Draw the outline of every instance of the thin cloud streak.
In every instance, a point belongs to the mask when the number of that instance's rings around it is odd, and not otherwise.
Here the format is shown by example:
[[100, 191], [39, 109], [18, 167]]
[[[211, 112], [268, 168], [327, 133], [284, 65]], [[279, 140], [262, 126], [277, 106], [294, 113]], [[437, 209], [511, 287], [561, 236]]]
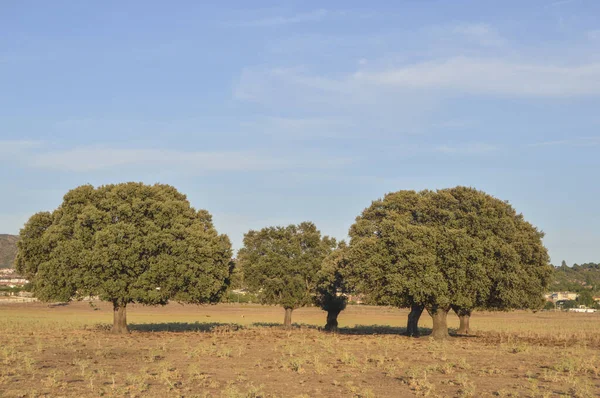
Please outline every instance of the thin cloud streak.
[[380, 70], [361, 69], [355, 73], [333, 77], [310, 74], [299, 68], [244, 69], [233, 94], [235, 99], [254, 102], [265, 102], [298, 101], [302, 99], [313, 103], [330, 102], [333, 94], [340, 102], [353, 103], [378, 102], [388, 94], [413, 96], [415, 92], [429, 93], [442, 92], [446, 94], [461, 93], [501, 97], [530, 97], [563, 98], [589, 96], [600, 96], [600, 63], [591, 63], [574, 66], [562, 66], [491, 59], [463, 57], [455, 57], [449, 59], [411, 64]]
[[435, 148], [436, 152], [447, 154], [468, 155], [476, 155], [487, 154], [494, 151], [498, 149], [496, 146], [484, 143], [469, 143], [455, 146], [442, 145]]
[[578, 0], [558, 0], [549, 4], [548, 7], [555, 7], [564, 5], [568, 4], [573, 3]]
[[153, 167], [180, 169], [194, 173], [213, 172], [254, 171], [264, 171], [298, 169], [315, 169], [340, 167], [351, 163], [352, 159], [339, 157], [326, 157], [316, 153], [297, 154], [290, 156], [273, 155], [268, 153], [245, 151], [188, 151], [149, 149], [125, 149], [101, 147], [84, 147], [36, 154], [28, 160], [28, 164], [37, 168], [73, 172], [86, 172], [128, 167], [136, 167], [155, 168]]
[[484, 46], [495, 47], [506, 45], [507, 41], [491, 26], [483, 23], [475, 23], [473, 24], [466, 24], [456, 25], [451, 29], [453, 33], [459, 34], [474, 42]]
[[12, 157], [16, 156], [25, 151], [41, 147], [44, 143], [42, 141], [32, 140], [0, 140], [0, 157]]
[[311, 22], [319, 22], [326, 18], [331, 13], [327, 10], [323, 9], [318, 9], [307, 13], [300, 13], [289, 16], [278, 16], [268, 17], [240, 23], [239, 26], [256, 27], [269, 27]]
[[531, 145], [531, 147], [552, 147], [559, 146], [582, 147], [594, 147], [600, 145], [600, 137], [578, 137], [576, 138], [567, 139], [561, 140], [556, 140], [536, 143]]
[[309, 140], [338, 137], [346, 136], [353, 127], [352, 123], [340, 119], [316, 118], [311, 117], [303, 118], [275, 117], [267, 117], [255, 121], [242, 123], [242, 127], [249, 127], [256, 131], [259, 131], [272, 137], [277, 138], [296, 141], [301, 140]]
[[439, 90], [450, 90], [478, 94], [527, 97], [566, 97], [600, 95], [600, 63], [594, 63], [577, 66], [558, 66], [527, 63], [517, 63], [500, 60], [479, 59], [463, 57], [457, 57], [446, 60], [420, 63], [379, 72], [358, 72], [353, 76], [356, 80], [369, 82], [387, 87]]

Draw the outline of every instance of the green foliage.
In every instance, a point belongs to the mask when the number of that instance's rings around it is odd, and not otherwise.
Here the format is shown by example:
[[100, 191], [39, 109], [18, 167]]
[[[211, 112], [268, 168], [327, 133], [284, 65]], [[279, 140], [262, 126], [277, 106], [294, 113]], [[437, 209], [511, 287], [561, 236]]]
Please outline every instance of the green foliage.
[[23, 288], [25, 287], [14, 287], [4, 286], [0, 286], [0, 293], [11, 293], [15, 294], [20, 292], [23, 291], [27, 291]]
[[245, 289], [246, 285], [244, 279], [244, 275], [236, 259], [232, 259], [232, 271], [230, 279], [230, 284], [229, 288], [234, 290], [239, 289]]
[[550, 301], [547, 301], [544, 305], [543, 309], [546, 310], [554, 310], [556, 307], [554, 303]]
[[565, 300], [557, 303], [557, 307], [559, 304], [561, 308], [566, 309], [578, 308], [579, 304], [576, 300]]
[[347, 298], [344, 293], [348, 293], [343, 277], [344, 270], [348, 268], [348, 263], [346, 254], [347, 250], [347, 245], [342, 241], [334, 251], [325, 258], [319, 271], [316, 278], [316, 293], [314, 297], [315, 304], [325, 311], [329, 311], [340, 312], [344, 310], [347, 304]]
[[576, 264], [569, 268], [564, 260], [561, 266], [555, 268], [554, 276], [554, 280], [551, 286], [552, 291], [567, 291], [580, 292], [590, 290], [593, 292], [600, 293], [600, 264], [594, 263], [588, 263], [580, 265]]
[[577, 301], [579, 305], [584, 305], [587, 307], [591, 307], [593, 306], [595, 302], [592, 294], [589, 290], [585, 290], [585, 291], [580, 292], [576, 300]]
[[18, 236], [11, 235], [5, 234], [0, 234], [0, 269], [5, 268], [12, 268], [15, 258], [17, 251], [17, 246]]
[[549, 284], [552, 272], [546, 249], [542, 243], [543, 234], [530, 224], [507, 203], [472, 188], [458, 187], [436, 191], [401, 191], [388, 194], [381, 200], [374, 201], [356, 220], [350, 231], [351, 242], [348, 257], [352, 266], [347, 278], [349, 283], [360, 292], [366, 293], [379, 304], [403, 307], [418, 304], [431, 308], [448, 308], [452, 304], [464, 308], [539, 308], [543, 305], [542, 294]]
[[133, 302], [153, 305], [166, 303], [170, 299], [188, 303], [204, 303], [217, 302], [226, 289], [230, 273], [231, 246], [227, 236], [218, 234], [207, 211], [193, 209], [184, 195], [171, 186], [158, 184], [150, 186], [139, 183], [126, 183], [95, 188], [90, 185], [81, 186], [68, 192], [59, 208], [52, 212], [42, 212], [32, 216], [21, 231], [21, 239], [18, 244], [17, 270], [32, 281], [34, 294], [40, 299], [46, 301], [59, 300], [64, 301], [85, 296], [96, 296], [120, 306]]
[[222, 302], [229, 303], [258, 303], [259, 301], [257, 295], [251, 293], [239, 294], [241, 293], [236, 293], [232, 291], [228, 291], [222, 298]]
[[316, 277], [324, 258], [335, 248], [335, 240], [326, 236], [322, 238], [320, 232], [312, 222], [304, 222], [298, 225], [290, 225], [286, 227], [267, 227], [258, 231], [250, 230], [244, 237], [244, 247], [239, 250], [237, 262], [243, 273], [244, 281], [250, 290], [258, 294], [262, 304], [279, 304], [287, 309], [293, 309], [310, 304], [315, 287]]

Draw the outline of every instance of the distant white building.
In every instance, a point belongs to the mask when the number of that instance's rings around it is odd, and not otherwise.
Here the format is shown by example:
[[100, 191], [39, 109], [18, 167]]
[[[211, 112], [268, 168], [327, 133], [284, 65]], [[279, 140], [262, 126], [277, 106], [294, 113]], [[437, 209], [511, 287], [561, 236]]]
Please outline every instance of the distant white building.
[[25, 277], [16, 274], [14, 270], [10, 269], [11, 270], [3, 270], [0, 274], [0, 286], [13, 287], [19, 287], [23, 286], [29, 282]]
[[4, 269], [0, 269], [0, 275], [6, 275], [15, 273], [15, 270], [11, 268], [2, 268]]
[[547, 301], [551, 301], [555, 303], [558, 301], [567, 300], [575, 300], [578, 298], [578, 294], [573, 292], [553, 292], [545, 295], [545, 297]]
[[569, 309], [569, 312], [588, 313], [592, 313], [596, 312], [596, 310], [591, 308], [588, 308], [582, 305], [581, 305], [577, 308], [573, 308]]

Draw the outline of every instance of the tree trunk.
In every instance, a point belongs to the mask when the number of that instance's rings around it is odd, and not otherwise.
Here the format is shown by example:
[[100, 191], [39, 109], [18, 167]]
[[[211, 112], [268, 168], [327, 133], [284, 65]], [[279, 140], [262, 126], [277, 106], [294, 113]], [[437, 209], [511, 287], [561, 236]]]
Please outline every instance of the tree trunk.
[[113, 303], [113, 322], [112, 333], [119, 334], [123, 334], [129, 332], [126, 319], [126, 304], [120, 305], [117, 303]]
[[472, 310], [453, 306], [452, 308], [459, 318], [460, 322], [459, 330], [457, 330], [457, 334], [464, 335], [469, 335], [470, 327], [469, 323]]
[[417, 304], [411, 306], [411, 311], [408, 316], [407, 329], [407, 336], [412, 337], [420, 337], [420, 332], [418, 327], [418, 323], [421, 315], [424, 309], [423, 305], [415, 305]]
[[341, 311], [328, 311], [327, 316], [327, 322], [325, 326], [325, 330], [328, 331], [333, 332], [337, 332], [338, 328], [338, 323], [337, 318], [340, 312]]
[[291, 328], [292, 324], [292, 313], [293, 309], [291, 308], [285, 308], [285, 309], [284, 328], [289, 329]]
[[459, 315], [460, 325], [458, 331], [457, 329], [457, 334], [468, 335], [469, 331], [470, 311], [469, 314], [467, 314]]
[[440, 340], [447, 339], [449, 336], [447, 322], [447, 315], [450, 308], [440, 307], [435, 306], [430, 309], [428, 307], [428, 311], [433, 321], [433, 327], [431, 336], [436, 340]]

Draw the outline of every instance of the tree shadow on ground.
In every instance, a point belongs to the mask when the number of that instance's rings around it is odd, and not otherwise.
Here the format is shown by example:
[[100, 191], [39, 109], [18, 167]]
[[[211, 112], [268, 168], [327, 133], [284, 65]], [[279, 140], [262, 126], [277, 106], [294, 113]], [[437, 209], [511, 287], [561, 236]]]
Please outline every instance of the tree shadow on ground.
[[168, 323], [154, 323], [132, 324], [128, 324], [130, 331], [147, 332], [219, 332], [237, 331], [245, 327], [241, 325], [232, 323], [208, 322], [172, 322]]
[[56, 302], [52, 303], [48, 303], [47, 305], [49, 308], [60, 307], [67, 306], [71, 303], [69, 302]]
[[[252, 327], [275, 328], [284, 328], [284, 327], [282, 323], [270, 322], [255, 322], [251, 324]], [[298, 323], [292, 323], [292, 330], [295, 329], [311, 329], [315, 330], [319, 329], [319, 327], [315, 325], [310, 324]]]
[[[338, 329], [337, 333], [343, 335], [406, 335], [406, 327], [397, 327], [385, 325], [357, 325], [350, 327], [342, 327]], [[284, 329], [283, 324], [274, 322], [255, 322], [247, 327], [260, 328], [265, 328]], [[323, 327], [312, 324], [298, 323], [293, 323], [291, 330], [305, 329], [325, 331]], [[431, 334], [431, 329], [427, 328], [420, 328], [422, 338]], [[231, 325], [233, 324], [221, 324], [222, 326]], [[241, 325], [236, 325], [240, 328], [244, 328]]]
[[[345, 335], [406, 335], [406, 327], [397, 327], [385, 325], [357, 325], [352, 327], [342, 327], [338, 329], [338, 333]], [[422, 333], [424, 332], [422, 329]]]
[[[342, 327], [337, 330], [337, 334], [350, 335], [373, 335], [377, 334], [384, 335], [401, 335], [406, 333], [406, 328], [400, 327], [395, 327], [383, 325], [358, 325], [351, 327]], [[324, 327], [311, 324], [304, 324], [292, 323], [292, 329], [303, 329], [320, 330], [324, 331]], [[256, 322], [251, 324], [252, 327], [280, 328], [284, 328], [281, 323], [276, 323]], [[430, 329], [425, 329], [426, 333], [430, 333]]]
[[[151, 323], [129, 324], [129, 330], [139, 332], [172, 332], [176, 333], [187, 332], [231, 332], [249, 328], [266, 328], [283, 329], [283, 325], [280, 323], [256, 322], [246, 326], [240, 324], [215, 322], [172, 322], [168, 323]], [[374, 335], [395, 335], [406, 336], [406, 328], [384, 325], [357, 325], [350, 327], [342, 327], [338, 329], [337, 333], [341, 335], [353, 335], [357, 336]], [[323, 327], [315, 325], [294, 323], [291, 330], [306, 329], [323, 331]], [[430, 328], [420, 328], [421, 333], [420, 337], [428, 337], [432, 331]], [[473, 335], [460, 335], [451, 330], [449, 334], [453, 337], [465, 338], [476, 337]], [[110, 329], [110, 325], [106, 325], [106, 329]]]
[[454, 331], [450, 330], [449, 333], [451, 337], [462, 338], [475, 338], [479, 337], [478, 335], [474, 334], [460, 334]]
[[[340, 327], [337, 333], [347, 335], [399, 335], [406, 336], [407, 327], [397, 327], [385, 325], [357, 325], [353, 327]], [[453, 338], [474, 338], [478, 335], [468, 334], [470, 335], [456, 333], [456, 329], [449, 329], [449, 335]], [[419, 327], [420, 335], [418, 336], [412, 336], [416, 338], [421, 337], [429, 337], [432, 332], [432, 328]]]

